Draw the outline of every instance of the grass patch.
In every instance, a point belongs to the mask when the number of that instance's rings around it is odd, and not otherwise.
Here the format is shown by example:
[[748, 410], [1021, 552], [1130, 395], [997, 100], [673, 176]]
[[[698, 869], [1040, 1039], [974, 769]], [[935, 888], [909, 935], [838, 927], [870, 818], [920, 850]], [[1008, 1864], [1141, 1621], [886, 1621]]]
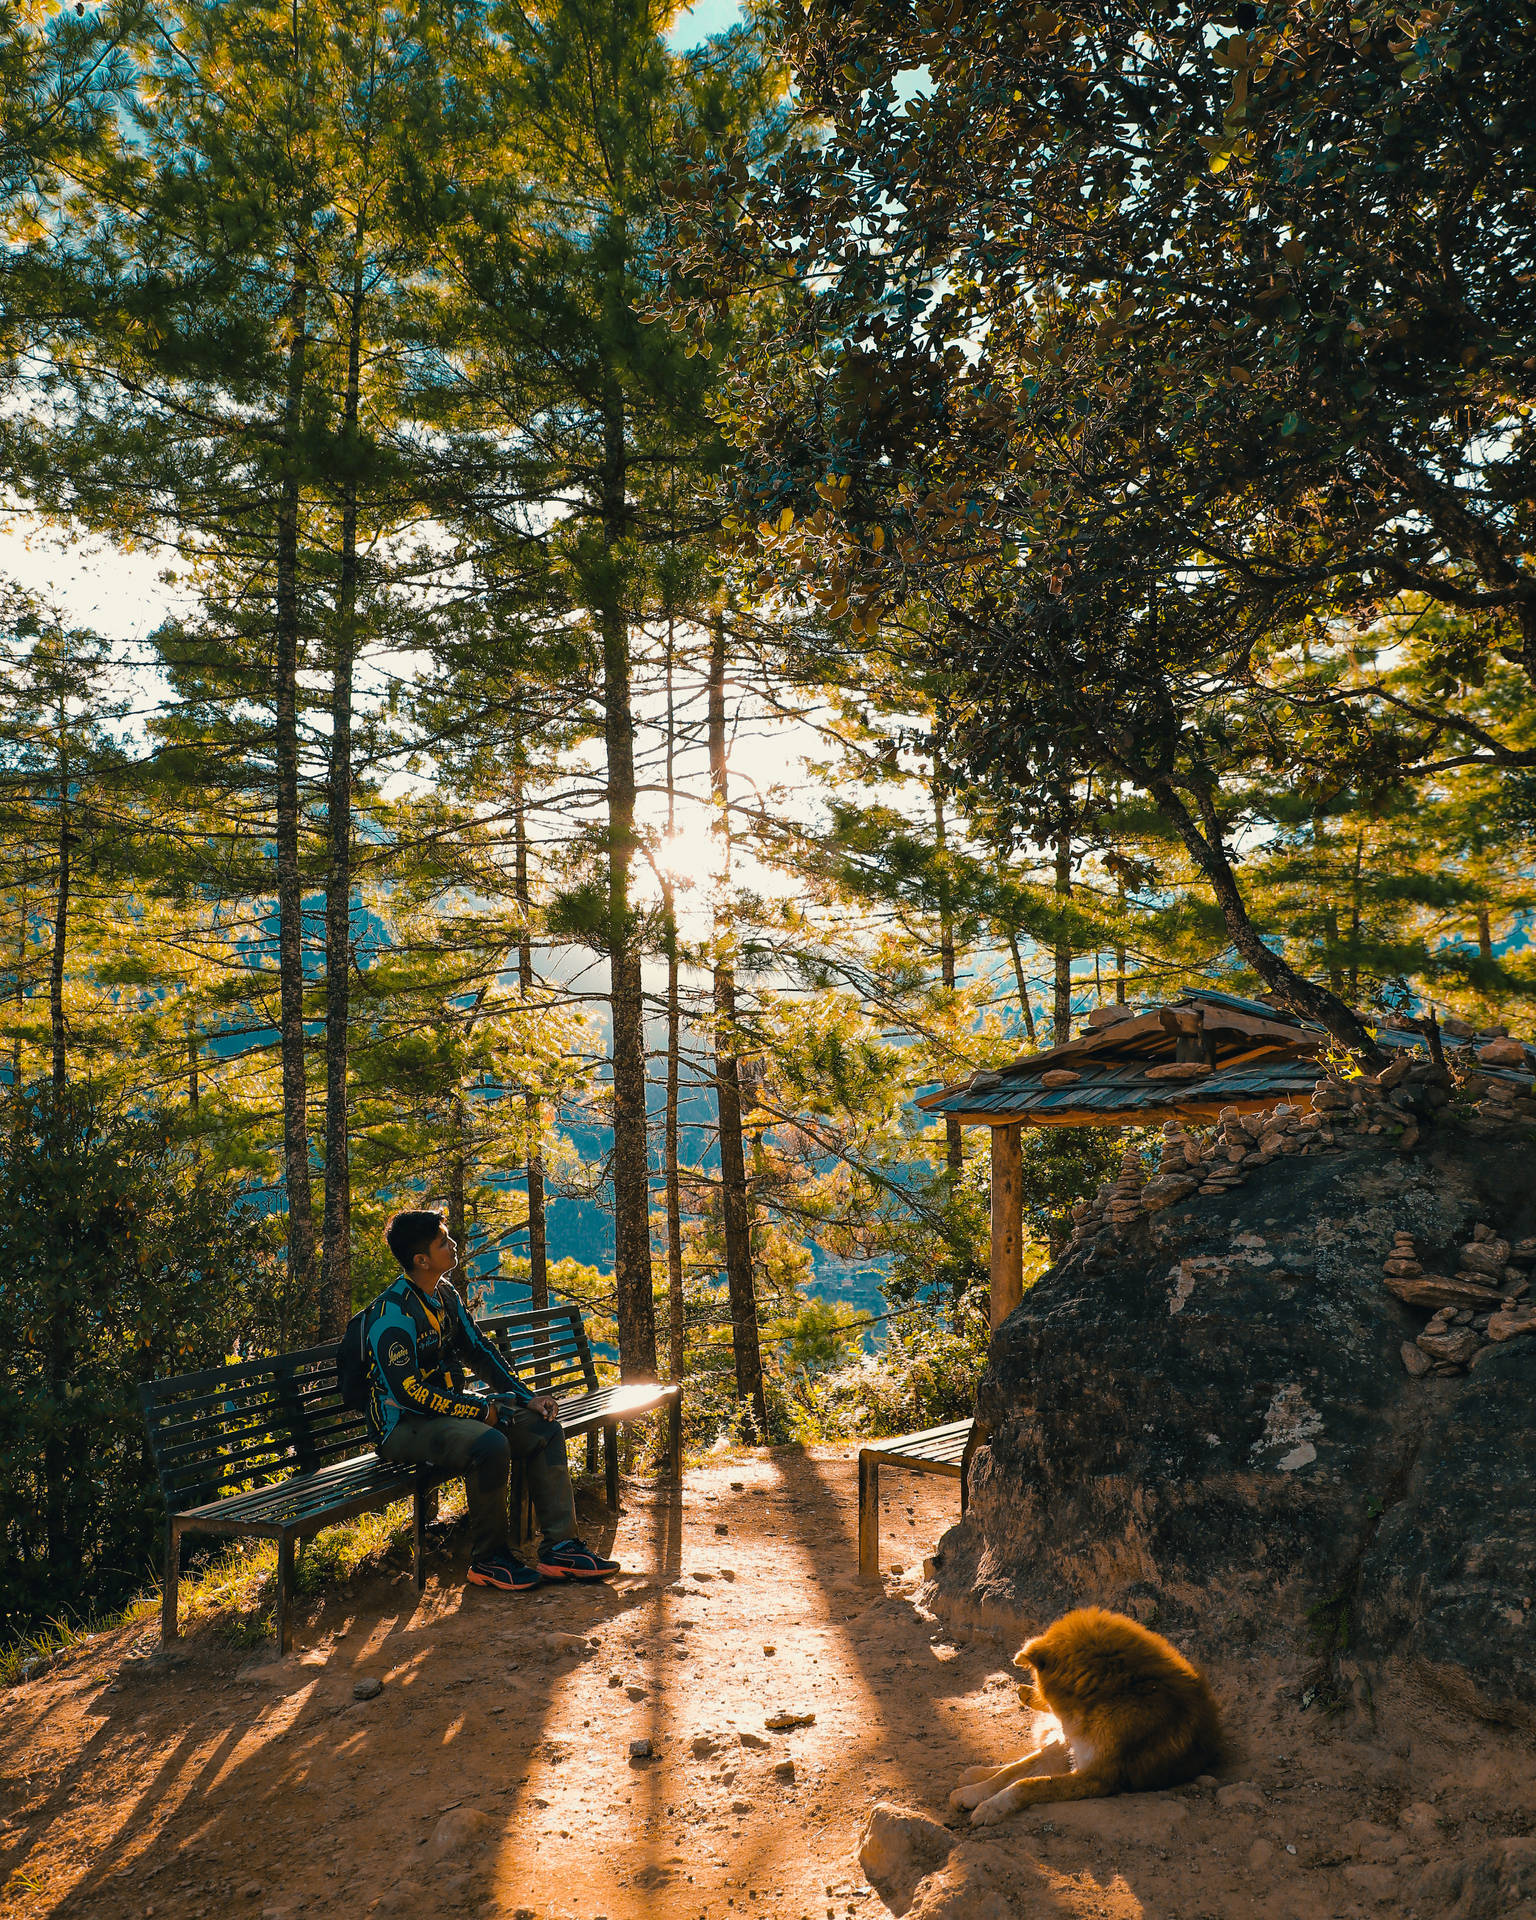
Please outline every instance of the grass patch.
[[[272, 1540], [233, 1541], [205, 1566], [183, 1574], [179, 1623], [183, 1632], [207, 1625], [229, 1644], [243, 1648], [259, 1644], [274, 1634], [278, 1547]], [[343, 1586], [360, 1574], [379, 1574], [393, 1556], [410, 1557], [413, 1524], [410, 1505], [405, 1503], [324, 1529], [296, 1549], [293, 1588], [296, 1599], [313, 1598]], [[451, 1524], [464, 1513], [463, 1489], [453, 1482], [439, 1493], [439, 1525]]]
[[158, 1605], [158, 1596], [141, 1596], [115, 1612], [72, 1620], [59, 1615], [32, 1632], [0, 1646], [0, 1685], [10, 1686], [39, 1675], [79, 1645], [101, 1633], [132, 1623], [151, 1619]]
[[[213, 1550], [207, 1560], [185, 1566], [180, 1586], [179, 1622], [183, 1634], [205, 1627], [234, 1648], [253, 1648], [274, 1637], [278, 1544], [263, 1540], [237, 1540]], [[311, 1599], [344, 1585], [358, 1575], [381, 1573], [392, 1556], [410, 1560], [413, 1512], [406, 1503], [328, 1528], [304, 1543], [295, 1555], [294, 1598]], [[131, 1625], [157, 1629], [161, 1595], [158, 1588], [112, 1613], [74, 1620], [60, 1617], [0, 1648], [0, 1685], [9, 1686], [40, 1674], [98, 1634]], [[462, 1487], [452, 1482], [439, 1496], [439, 1524], [451, 1524], [465, 1511]]]

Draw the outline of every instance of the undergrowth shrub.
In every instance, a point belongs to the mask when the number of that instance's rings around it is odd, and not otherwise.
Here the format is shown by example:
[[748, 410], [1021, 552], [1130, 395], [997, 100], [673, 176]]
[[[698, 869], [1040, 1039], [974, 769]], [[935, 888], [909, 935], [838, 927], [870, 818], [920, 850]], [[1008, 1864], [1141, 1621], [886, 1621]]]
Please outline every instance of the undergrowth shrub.
[[285, 1305], [272, 1225], [244, 1206], [238, 1181], [209, 1169], [155, 1113], [128, 1113], [99, 1105], [79, 1089], [12, 1095], [0, 1119], [0, 1568], [0, 1645], [24, 1639], [48, 1621], [96, 1617], [120, 1607], [152, 1578], [162, 1511], [136, 1391], [140, 1380], [221, 1364], [239, 1341], [247, 1351], [270, 1351], [285, 1340]]

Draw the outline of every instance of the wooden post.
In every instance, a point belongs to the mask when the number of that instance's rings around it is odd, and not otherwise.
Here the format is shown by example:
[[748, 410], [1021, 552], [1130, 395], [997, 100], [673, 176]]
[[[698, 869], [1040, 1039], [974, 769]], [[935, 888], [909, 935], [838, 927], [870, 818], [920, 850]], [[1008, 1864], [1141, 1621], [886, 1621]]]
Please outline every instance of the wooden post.
[[879, 1459], [873, 1452], [861, 1450], [858, 1457], [859, 1473], [859, 1501], [858, 1522], [860, 1573], [865, 1578], [877, 1578], [879, 1570]]
[[162, 1603], [162, 1642], [167, 1644], [176, 1639], [179, 1633], [178, 1605], [181, 1552], [181, 1530], [176, 1518], [167, 1516], [167, 1542]]
[[1022, 1238], [1021, 1125], [992, 1125], [991, 1130], [990, 1248], [990, 1291], [991, 1325], [995, 1329], [1022, 1300]]
[[292, 1651], [292, 1616], [294, 1573], [294, 1544], [292, 1535], [279, 1536], [276, 1611], [276, 1629], [279, 1657], [284, 1657]]

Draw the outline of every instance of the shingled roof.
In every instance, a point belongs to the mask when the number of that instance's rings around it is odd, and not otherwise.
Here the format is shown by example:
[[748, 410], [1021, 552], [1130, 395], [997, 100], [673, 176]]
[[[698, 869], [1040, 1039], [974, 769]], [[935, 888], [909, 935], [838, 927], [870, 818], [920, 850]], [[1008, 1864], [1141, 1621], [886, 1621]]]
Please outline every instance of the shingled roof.
[[919, 1097], [922, 1111], [975, 1124], [1084, 1125], [1143, 1125], [1162, 1120], [1212, 1121], [1224, 1107], [1260, 1111], [1284, 1100], [1307, 1111], [1320, 1070], [1315, 1057], [1329, 1039], [1324, 1031], [1263, 1003], [1214, 992], [1194, 992], [1157, 1007], [1103, 1007], [1089, 1015], [1087, 1030], [1077, 1039]]

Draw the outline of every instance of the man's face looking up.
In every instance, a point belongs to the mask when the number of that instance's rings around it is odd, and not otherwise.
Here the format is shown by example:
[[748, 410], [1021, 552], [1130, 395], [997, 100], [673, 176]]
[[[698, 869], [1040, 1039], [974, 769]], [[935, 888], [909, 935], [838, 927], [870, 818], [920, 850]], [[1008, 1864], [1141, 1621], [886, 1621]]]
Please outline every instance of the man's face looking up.
[[431, 1291], [439, 1280], [453, 1269], [456, 1263], [457, 1245], [443, 1226], [427, 1248], [415, 1256], [413, 1263], [412, 1280], [422, 1290]]

